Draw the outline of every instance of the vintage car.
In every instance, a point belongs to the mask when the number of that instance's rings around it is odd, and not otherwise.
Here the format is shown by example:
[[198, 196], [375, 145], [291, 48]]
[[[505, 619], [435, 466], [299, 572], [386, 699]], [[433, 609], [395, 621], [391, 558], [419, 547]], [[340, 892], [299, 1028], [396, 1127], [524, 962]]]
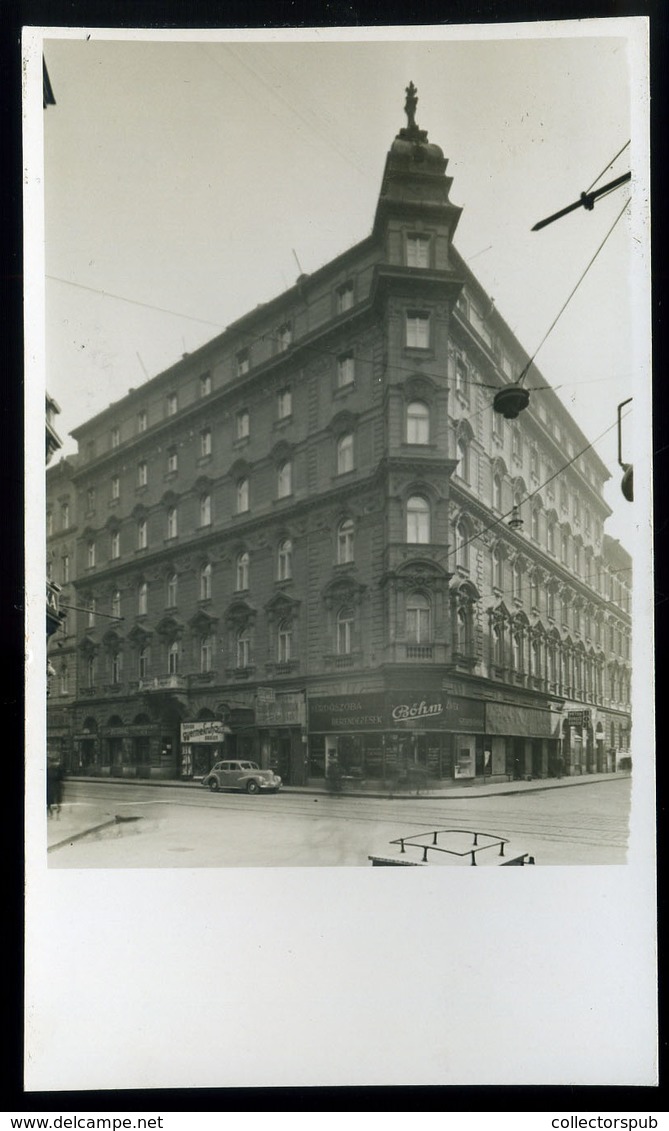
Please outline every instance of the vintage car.
[[368, 856], [373, 866], [422, 866], [426, 865], [509, 866], [533, 865], [536, 861], [528, 852], [511, 843], [507, 838], [468, 829], [447, 828], [408, 834], [391, 841], [378, 852]]
[[207, 787], [213, 792], [227, 789], [244, 791], [250, 794], [262, 792], [278, 792], [281, 787], [282, 779], [270, 769], [261, 769], [255, 762], [242, 760], [224, 760], [216, 763], [209, 772], [202, 779], [202, 785]]

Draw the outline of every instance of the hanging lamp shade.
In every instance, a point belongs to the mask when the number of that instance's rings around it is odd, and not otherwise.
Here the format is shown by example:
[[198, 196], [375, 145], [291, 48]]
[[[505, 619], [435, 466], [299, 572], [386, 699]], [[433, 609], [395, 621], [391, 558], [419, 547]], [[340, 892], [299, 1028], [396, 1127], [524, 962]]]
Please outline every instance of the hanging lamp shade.
[[511, 529], [520, 529], [524, 525], [524, 521], [520, 515], [518, 506], [514, 504], [508, 524]]
[[530, 398], [529, 392], [518, 384], [511, 384], [499, 390], [495, 395], [493, 402], [494, 411], [508, 419], [516, 419], [520, 412], [528, 406]]

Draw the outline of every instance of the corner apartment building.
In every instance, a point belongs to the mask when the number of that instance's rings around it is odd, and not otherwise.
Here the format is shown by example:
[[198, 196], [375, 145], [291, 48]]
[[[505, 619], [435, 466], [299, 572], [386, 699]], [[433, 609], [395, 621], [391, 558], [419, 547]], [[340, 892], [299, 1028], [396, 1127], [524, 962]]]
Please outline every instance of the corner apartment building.
[[410, 87], [407, 120], [390, 147], [371, 235], [278, 297], [256, 308], [218, 336], [75, 430], [79, 456], [68, 467], [77, 521], [73, 567], [76, 685], [68, 712], [67, 767], [71, 772], [168, 777], [199, 775], [223, 754], [253, 757], [295, 785], [320, 780], [335, 756], [346, 775], [370, 782], [394, 778], [416, 764], [435, 781], [613, 770], [630, 740], [631, 560], [604, 532], [606, 467], [538, 370], [533, 367], [531, 405], [513, 422], [492, 411], [493, 392], [516, 379], [530, 359], [452, 243], [461, 211], [451, 200], [445, 155], [416, 124]]

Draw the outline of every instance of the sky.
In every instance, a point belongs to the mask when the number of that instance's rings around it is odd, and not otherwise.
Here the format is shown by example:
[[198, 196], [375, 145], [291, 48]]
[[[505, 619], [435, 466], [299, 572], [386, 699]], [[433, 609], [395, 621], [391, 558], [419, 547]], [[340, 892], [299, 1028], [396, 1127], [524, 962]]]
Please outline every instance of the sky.
[[[404, 120], [404, 91], [410, 80], [418, 87], [417, 121], [448, 157], [452, 201], [464, 208], [454, 242], [528, 352], [533, 354], [600, 246], [595, 261], [537, 354], [537, 365], [567, 405], [590, 441], [609, 429], [595, 447], [613, 474], [605, 496], [615, 511], [606, 528], [629, 547], [635, 535], [632, 509], [619, 492], [616, 405], [636, 396], [623, 430], [624, 458], [637, 444], [648, 364], [646, 292], [637, 279], [643, 275], [645, 114], [635, 111], [638, 80], [627, 34], [634, 21], [596, 20], [575, 24], [449, 29], [349, 30], [346, 42], [321, 31], [304, 40], [295, 33], [226, 33], [209, 33], [197, 41], [139, 41], [60, 31], [44, 40], [44, 52], [56, 101], [43, 115], [46, 306], [46, 386], [63, 411], [57, 421], [66, 454], [77, 449], [68, 432], [215, 335], [243, 314], [291, 286], [301, 272], [311, 273], [370, 233], [387, 151]], [[629, 169], [636, 158], [634, 204], [626, 209], [630, 185], [534, 234], [533, 223]]]

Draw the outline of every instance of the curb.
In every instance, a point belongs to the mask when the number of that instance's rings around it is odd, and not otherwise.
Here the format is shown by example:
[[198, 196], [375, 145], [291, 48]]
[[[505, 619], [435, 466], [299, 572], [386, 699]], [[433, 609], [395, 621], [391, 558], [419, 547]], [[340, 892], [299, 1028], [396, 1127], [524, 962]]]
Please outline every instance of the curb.
[[[631, 772], [622, 772], [608, 775], [588, 775], [562, 779], [558, 782], [553, 779], [550, 784], [539, 782], [519, 788], [508, 788], [500, 783], [500, 787], [480, 785], [472, 787], [467, 793], [456, 793], [457, 788], [417, 793], [378, 791], [360, 791], [346, 790], [339, 793], [331, 793], [326, 789], [284, 786], [280, 793], [302, 796], [350, 797], [389, 800], [434, 800], [438, 799], [458, 801], [497, 796], [514, 796], [582, 785], [594, 784], [631, 778]], [[71, 776], [65, 781], [96, 783], [130, 786], [173, 787], [202, 790], [201, 782], [163, 779], [118, 778]]]
[[70, 835], [63, 840], [51, 845], [47, 846], [47, 853], [51, 852], [59, 848], [72, 843], [88, 835], [118, 823], [116, 817], [76, 833]]

